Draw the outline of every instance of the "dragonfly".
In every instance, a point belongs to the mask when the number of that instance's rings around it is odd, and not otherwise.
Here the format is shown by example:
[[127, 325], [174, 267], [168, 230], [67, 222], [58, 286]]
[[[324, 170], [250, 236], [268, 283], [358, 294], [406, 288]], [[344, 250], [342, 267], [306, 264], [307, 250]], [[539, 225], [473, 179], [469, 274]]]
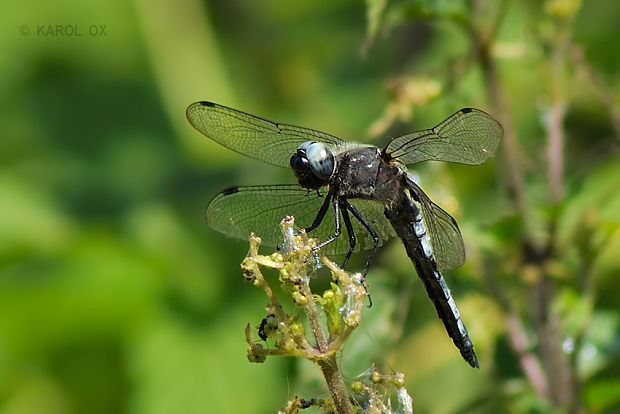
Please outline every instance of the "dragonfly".
[[[216, 195], [207, 207], [206, 220], [212, 228], [228, 236], [244, 239], [252, 232], [260, 235], [265, 244], [277, 247], [282, 238], [278, 224], [287, 215], [294, 216], [297, 224], [319, 240], [315, 248], [327, 254], [344, 255], [343, 268], [347, 265], [352, 254], [362, 249], [369, 251], [363, 274], [367, 273], [378, 249], [391, 237], [399, 237], [448, 334], [466, 361], [473, 367], [479, 367], [473, 343], [442, 273], [461, 266], [466, 259], [462, 236], [454, 218], [432, 201], [409, 176], [406, 166], [426, 161], [440, 161], [473, 165], [483, 164], [494, 155], [504, 133], [500, 123], [484, 111], [472, 108], [463, 108], [432, 128], [414, 132], [394, 138], [384, 148], [347, 141], [321, 131], [272, 121], [212, 102], [201, 101], [191, 104], [185, 113], [191, 125], [205, 136], [231, 150], [275, 166], [292, 168], [298, 184], [243, 186], [229, 188]], [[333, 218], [325, 219], [331, 209]], [[345, 230], [347, 237], [340, 237]]]

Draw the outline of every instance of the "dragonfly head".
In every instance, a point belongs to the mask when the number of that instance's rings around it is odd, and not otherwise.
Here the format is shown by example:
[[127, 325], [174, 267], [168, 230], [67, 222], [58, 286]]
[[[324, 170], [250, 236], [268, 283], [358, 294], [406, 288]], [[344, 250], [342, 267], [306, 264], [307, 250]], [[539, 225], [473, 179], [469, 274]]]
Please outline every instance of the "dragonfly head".
[[310, 189], [317, 189], [327, 184], [335, 169], [335, 160], [332, 152], [325, 144], [312, 141], [306, 141], [300, 145], [290, 159], [290, 163], [301, 186]]

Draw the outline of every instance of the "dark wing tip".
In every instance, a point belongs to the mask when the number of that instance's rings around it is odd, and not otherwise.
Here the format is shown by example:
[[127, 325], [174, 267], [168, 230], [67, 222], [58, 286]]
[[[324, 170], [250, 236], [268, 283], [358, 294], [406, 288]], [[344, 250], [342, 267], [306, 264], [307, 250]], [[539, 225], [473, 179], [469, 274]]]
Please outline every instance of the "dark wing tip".
[[202, 106], [215, 107], [216, 105], [215, 103], [208, 101], [198, 101], [189, 105], [189, 108], [198, 106]]
[[198, 122], [200, 121], [195, 118], [201, 116], [194, 113], [198, 111], [200, 107], [212, 107], [210, 108], [216, 107], [217, 104], [207, 101], [198, 101], [189, 105], [186, 110], [186, 118], [191, 125], [200, 132], [206, 135], [199, 127]]
[[186, 116], [188, 116], [189, 118], [190, 111], [197, 107], [201, 106], [214, 107], [216, 106], [216, 104], [212, 102], [206, 101], [198, 101], [189, 105], [186, 110]]
[[201, 102], [194, 102], [187, 107], [185, 114], [188, 121], [193, 125], [191, 117], [191, 114], [196, 106], [202, 105], [201, 104]]
[[470, 107], [466, 108], [462, 108], [461, 111], [463, 113], [469, 113], [473, 111], [473, 108], [469, 108]]
[[226, 189], [221, 192], [221, 194], [225, 196], [233, 194], [239, 192], [239, 188], [238, 186], [234, 186]]

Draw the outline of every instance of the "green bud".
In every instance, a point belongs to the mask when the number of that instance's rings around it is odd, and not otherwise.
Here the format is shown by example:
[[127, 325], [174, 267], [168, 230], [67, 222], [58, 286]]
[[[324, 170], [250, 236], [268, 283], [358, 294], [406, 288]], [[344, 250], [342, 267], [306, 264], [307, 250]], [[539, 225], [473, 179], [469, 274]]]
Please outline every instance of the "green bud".
[[278, 252], [273, 252], [270, 257], [272, 261], [277, 262], [279, 263], [284, 262], [284, 258], [282, 254]]
[[360, 381], [354, 381], [351, 385], [351, 390], [356, 393], [360, 393], [364, 392], [364, 386], [362, 382]]
[[403, 373], [396, 373], [394, 376], [393, 380], [393, 384], [398, 388], [406, 386], [405, 385], [405, 377]]
[[373, 371], [370, 376], [370, 378], [371, 382], [376, 383], [380, 383], [383, 379], [383, 375], [376, 371]]
[[292, 293], [292, 297], [295, 304], [299, 306], [305, 306], [308, 302], [308, 298], [297, 291], [296, 291]]
[[289, 329], [291, 333], [291, 334], [294, 338], [298, 338], [303, 336], [305, 334], [303, 325], [301, 323], [295, 322], [290, 324]]
[[296, 344], [293, 340], [293, 339], [288, 337], [284, 338], [284, 336], [280, 341], [276, 342], [279, 349], [287, 353], [291, 353], [297, 348]]
[[281, 269], [280, 270], [280, 276], [281, 280], [288, 280], [290, 276], [287, 268], [283, 268]]

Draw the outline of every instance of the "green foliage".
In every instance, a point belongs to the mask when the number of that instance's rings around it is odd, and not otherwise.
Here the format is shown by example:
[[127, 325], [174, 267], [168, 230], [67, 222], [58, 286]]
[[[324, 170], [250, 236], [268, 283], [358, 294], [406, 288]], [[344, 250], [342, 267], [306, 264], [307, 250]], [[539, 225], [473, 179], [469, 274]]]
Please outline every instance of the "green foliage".
[[[615, 412], [620, 406], [619, 377], [620, 204], [619, 137], [620, 56], [614, 46], [620, 34], [620, 2], [598, 0], [498, 1], [420, 1], [260, 2], [145, 3], [110, 2], [87, 5], [70, 0], [33, 4], [11, 0], [2, 8], [0, 72], [0, 413], [136, 412], [272, 412], [297, 394], [320, 396], [321, 375], [305, 363], [271, 358], [259, 366], [246, 362], [243, 328], [266, 302], [259, 290], [244, 286], [238, 266], [248, 247], [208, 230], [202, 212], [212, 195], [230, 185], [293, 182], [293, 174], [242, 158], [207, 141], [188, 126], [183, 114], [188, 104], [205, 98], [273, 119], [315, 128], [349, 139], [385, 144], [388, 137], [430, 126], [462, 106], [480, 107], [500, 118], [508, 134], [495, 161], [476, 168], [427, 163], [415, 167], [423, 189], [457, 219], [466, 243], [467, 264], [446, 276], [480, 356], [481, 371], [470, 370], [454, 350], [398, 242], [384, 246], [368, 276], [374, 307], [363, 311], [363, 324], [350, 336], [342, 355], [342, 371], [351, 382], [375, 360], [383, 373], [393, 366], [405, 373], [417, 412]], [[82, 37], [38, 35], [38, 25], [78, 25]], [[546, 397], [524, 365], [524, 355], [537, 362], [550, 390]], [[569, 376], [576, 387], [567, 403], [555, 373]], [[312, 281], [320, 291], [330, 290], [327, 272], [317, 272]], [[107, 26], [107, 37], [90, 37], [91, 24]], [[355, 255], [349, 268], [360, 269], [366, 255]], [[561, 152], [548, 146], [561, 132]], [[553, 180], [550, 166], [563, 166]]]
[[[261, 343], [254, 340], [250, 323], [246, 327], [245, 333], [248, 346], [248, 361], [261, 364], [270, 356], [289, 356], [310, 361], [320, 367], [332, 398], [302, 398], [296, 396], [286, 404], [283, 413], [293, 413], [312, 406], [324, 408], [327, 412], [350, 413], [356, 411], [391, 413], [395, 412], [412, 413], [411, 398], [406, 389], [404, 375], [400, 373], [382, 374], [373, 366], [368, 376], [363, 375], [350, 385], [345, 383], [337, 357], [342, 354], [349, 336], [361, 323], [365, 299], [369, 296], [361, 273], [350, 274], [340, 268], [329, 259], [312, 251], [317, 243], [317, 239], [308, 239], [306, 234], [295, 229], [294, 217], [285, 217], [280, 224], [285, 252], [276, 252], [268, 256], [257, 254], [261, 239], [252, 234], [249, 239], [251, 251], [241, 265], [245, 278], [263, 290], [269, 302], [265, 309], [268, 313], [257, 328], [259, 338], [265, 342], [274, 341], [273, 349], [268, 348]], [[331, 289], [325, 290], [322, 295], [313, 293], [310, 284], [310, 273], [321, 264], [325, 265], [332, 275]], [[263, 275], [260, 267], [278, 269], [280, 286], [294, 306], [293, 312], [286, 312], [273, 288]], [[395, 411], [391, 407], [391, 387], [395, 388]], [[307, 321], [308, 329], [299, 321], [301, 313]]]

